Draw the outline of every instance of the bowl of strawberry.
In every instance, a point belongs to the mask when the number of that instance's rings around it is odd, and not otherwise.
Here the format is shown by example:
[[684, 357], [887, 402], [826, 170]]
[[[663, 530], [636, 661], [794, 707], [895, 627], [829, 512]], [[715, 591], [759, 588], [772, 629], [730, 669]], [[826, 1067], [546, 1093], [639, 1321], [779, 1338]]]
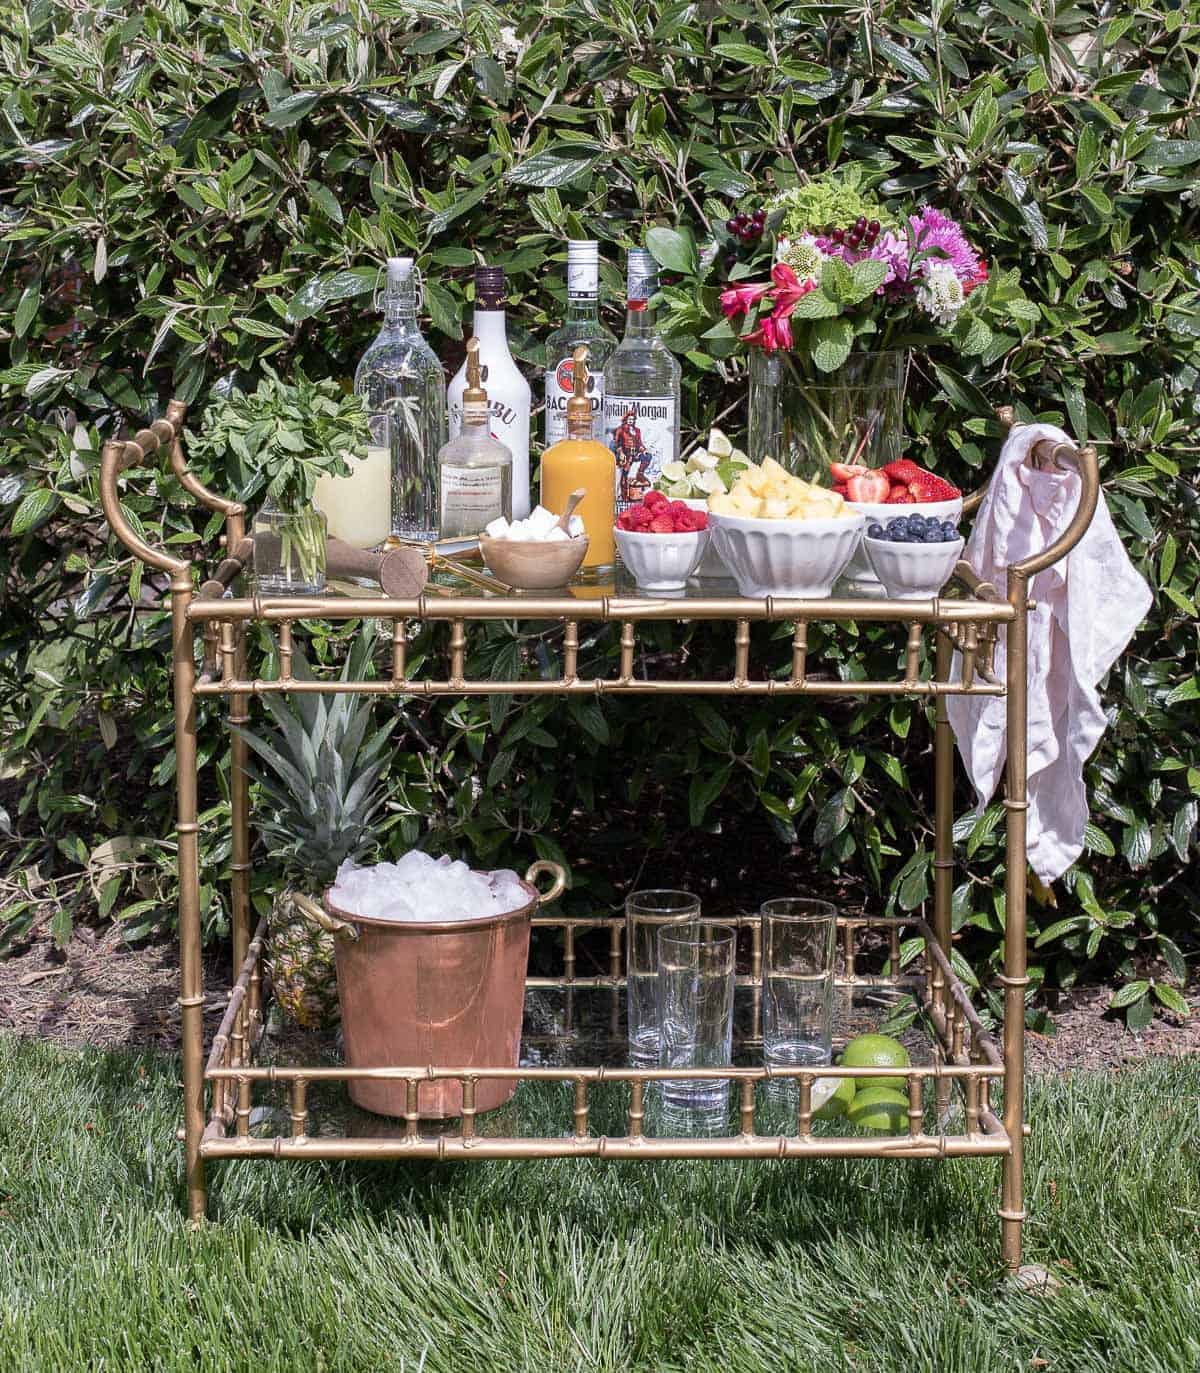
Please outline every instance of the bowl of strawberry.
[[[958, 487], [906, 458], [900, 458], [878, 469], [852, 464], [830, 463], [830, 473], [834, 490], [870, 523], [884, 524], [896, 516], [918, 514], [927, 519], [957, 523], [962, 513], [962, 493]], [[863, 594], [884, 595], [884, 588], [867, 556], [864, 541], [843, 574], [849, 590]]]
[[709, 537], [707, 513], [653, 490], [648, 492], [641, 503], [627, 507], [618, 516], [614, 533], [621, 560], [640, 588], [650, 591], [677, 591], [683, 589], [703, 558]]

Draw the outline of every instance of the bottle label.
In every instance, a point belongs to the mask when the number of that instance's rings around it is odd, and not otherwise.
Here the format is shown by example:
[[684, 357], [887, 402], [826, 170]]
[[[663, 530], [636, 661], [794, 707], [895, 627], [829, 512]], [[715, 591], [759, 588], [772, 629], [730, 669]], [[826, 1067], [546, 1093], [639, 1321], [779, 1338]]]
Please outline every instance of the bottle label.
[[583, 261], [572, 261], [569, 256], [567, 270], [567, 284], [568, 298], [574, 300], [596, 299], [599, 290], [598, 263], [596, 257]]
[[443, 532], [466, 535], [479, 532], [491, 521], [505, 514], [503, 495], [503, 470], [499, 467], [467, 467], [444, 464], [441, 470], [440, 492]]
[[618, 510], [638, 502], [658, 479], [665, 464], [673, 461], [676, 455], [678, 424], [675, 398], [670, 395], [659, 397], [628, 397], [608, 393], [604, 398], [604, 441], [614, 454], [616, 466], [616, 501]]
[[[567, 403], [573, 395], [573, 357], [567, 356], [559, 361], [555, 369], [545, 371], [545, 430], [547, 447], [567, 437]], [[603, 410], [604, 390], [603, 374], [590, 370], [586, 389], [593, 415], [593, 437], [597, 437]]]

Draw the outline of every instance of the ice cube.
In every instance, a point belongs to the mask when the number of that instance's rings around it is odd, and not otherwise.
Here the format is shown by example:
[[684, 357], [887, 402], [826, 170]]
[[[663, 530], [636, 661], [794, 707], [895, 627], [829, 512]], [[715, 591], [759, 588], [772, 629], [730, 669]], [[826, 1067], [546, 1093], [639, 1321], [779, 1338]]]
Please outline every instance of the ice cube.
[[569, 541], [570, 535], [560, 527], [556, 526], [547, 533], [544, 540], [545, 542], [564, 541]]
[[531, 513], [526, 522], [535, 536], [543, 535], [556, 525], [558, 521], [558, 517], [539, 504]]
[[488, 536], [494, 538], [506, 538], [509, 527], [509, 522], [505, 517], [501, 516], [491, 521], [485, 526], [484, 533]]

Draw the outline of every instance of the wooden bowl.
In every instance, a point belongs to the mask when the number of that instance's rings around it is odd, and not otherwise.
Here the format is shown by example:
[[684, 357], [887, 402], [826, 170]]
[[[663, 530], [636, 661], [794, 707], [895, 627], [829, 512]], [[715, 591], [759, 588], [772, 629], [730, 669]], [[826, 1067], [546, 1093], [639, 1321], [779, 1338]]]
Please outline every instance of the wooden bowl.
[[589, 541], [585, 534], [566, 541], [520, 541], [496, 539], [481, 534], [479, 545], [484, 562], [493, 575], [514, 588], [525, 590], [540, 590], [564, 587], [578, 571], [587, 552]]

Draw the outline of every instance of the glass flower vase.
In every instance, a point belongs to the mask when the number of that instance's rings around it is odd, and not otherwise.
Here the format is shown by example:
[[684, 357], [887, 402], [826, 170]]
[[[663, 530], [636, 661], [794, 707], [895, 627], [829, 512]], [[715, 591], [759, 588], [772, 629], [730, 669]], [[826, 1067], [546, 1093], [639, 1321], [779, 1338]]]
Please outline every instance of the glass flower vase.
[[851, 354], [841, 368], [831, 373], [821, 373], [807, 356], [779, 351], [769, 354], [756, 349], [750, 355], [749, 455], [755, 463], [770, 455], [795, 475], [829, 486], [829, 463], [840, 462], [879, 467], [902, 455], [903, 404], [909, 356], [903, 349]]
[[316, 595], [324, 593], [326, 577], [326, 542], [327, 524], [325, 515], [312, 506], [298, 511], [284, 511], [268, 498], [253, 520], [254, 572], [256, 587], [261, 596], [292, 597]]

